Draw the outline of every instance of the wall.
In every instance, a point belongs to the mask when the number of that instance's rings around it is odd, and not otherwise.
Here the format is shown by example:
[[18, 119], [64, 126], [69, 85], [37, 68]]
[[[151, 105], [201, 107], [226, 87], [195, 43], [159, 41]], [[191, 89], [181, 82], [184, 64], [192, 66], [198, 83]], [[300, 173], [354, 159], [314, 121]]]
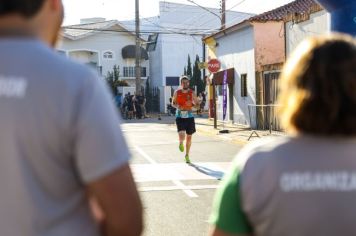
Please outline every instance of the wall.
[[162, 86], [163, 77], [162, 74], [162, 35], [159, 35], [158, 38], [156, 47], [154, 51], [150, 52], [149, 51], [150, 63], [150, 78], [151, 86], [155, 87], [160, 86]]
[[320, 35], [325, 33], [330, 32], [330, 14], [324, 10], [320, 11], [314, 13], [310, 15], [310, 19], [299, 23], [293, 23], [293, 21], [286, 22], [286, 39], [287, 55], [289, 55], [297, 46], [301, 41], [307, 37], [311, 36]]
[[254, 30], [255, 51], [256, 71], [262, 71], [262, 65], [269, 65], [273, 64], [282, 63], [285, 61], [285, 47], [284, 26], [284, 22], [267, 22], [261, 23], [257, 22], [253, 22]]
[[[254, 44], [254, 34], [253, 27], [246, 27], [242, 29], [218, 39], [216, 39], [219, 45], [216, 49], [216, 54], [222, 65], [222, 69], [233, 68], [235, 69], [235, 83], [233, 89], [233, 122], [240, 124], [249, 124], [249, 117], [248, 104], [255, 104], [255, 61], [254, 57], [255, 53]], [[241, 81], [240, 74], [247, 74], [247, 79], [248, 97], [241, 97]], [[220, 102], [218, 105], [218, 119], [222, 119], [222, 106]], [[232, 104], [228, 104], [227, 117], [230, 117], [229, 110], [229, 106]]]

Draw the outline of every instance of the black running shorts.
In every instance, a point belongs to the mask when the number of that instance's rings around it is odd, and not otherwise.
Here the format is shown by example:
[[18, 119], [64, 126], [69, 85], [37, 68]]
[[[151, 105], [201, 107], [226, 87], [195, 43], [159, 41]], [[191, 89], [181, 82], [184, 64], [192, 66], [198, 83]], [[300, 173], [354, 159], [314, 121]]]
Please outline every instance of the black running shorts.
[[195, 126], [195, 122], [194, 117], [190, 118], [176, 118], [176, 123], [178, 132], [182, 131], [186, 131], [187, 136], [188, 135], [191, 135], [196, 132]]

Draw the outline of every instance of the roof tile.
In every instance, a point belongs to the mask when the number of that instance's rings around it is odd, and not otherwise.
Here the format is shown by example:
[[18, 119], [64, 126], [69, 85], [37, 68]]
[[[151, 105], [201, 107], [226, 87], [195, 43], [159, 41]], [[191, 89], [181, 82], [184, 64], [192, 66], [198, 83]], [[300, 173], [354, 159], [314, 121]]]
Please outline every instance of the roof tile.
[[313, 9], [317, 8], [319, 10], [323, 8], [315, 1], [313, 0], [295, 0], [295, 1], [267, 12], [258, 15], [250, 18], [249, 20], [252, 21], [280, 21], [284, 20], [291, 14], [303, 14], [310, 13], [312, 8]]

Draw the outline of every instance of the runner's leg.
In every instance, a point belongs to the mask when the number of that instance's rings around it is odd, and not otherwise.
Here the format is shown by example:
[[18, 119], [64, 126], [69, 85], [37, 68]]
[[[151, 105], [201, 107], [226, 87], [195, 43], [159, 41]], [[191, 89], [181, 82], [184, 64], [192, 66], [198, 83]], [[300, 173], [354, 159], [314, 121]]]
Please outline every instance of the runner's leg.
[[185, 131], [180, 131], [178, 132], [179, 138], [179, 148], [182, 153], [184, 150], [184, 144], [183, 144], [185, 137]]
[[186, 138], [186, 155], [190, 156], [189, 155], [189, 153], [192, 141], [192, 135], [187, 135]]

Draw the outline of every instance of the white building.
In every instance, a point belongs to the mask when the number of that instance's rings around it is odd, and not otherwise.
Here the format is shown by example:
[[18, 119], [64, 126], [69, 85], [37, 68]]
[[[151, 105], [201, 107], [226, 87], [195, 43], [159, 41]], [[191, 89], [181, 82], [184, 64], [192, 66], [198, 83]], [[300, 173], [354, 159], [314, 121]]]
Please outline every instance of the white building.
[[[125, 28], [122, 24], [115, 20], [110, 21], [106, 21], [102, 18], [91, 18], [89, 19], [83, 19], [80, 24], [63, 27], [63, 38], [57, 49], [69, 57], [88, 65], [97, 70], [100, 76], [104, 77], [113, 70], [114, 65], [118, 66], [120, 71], [120, 78], [128, 82], [130, 86], [135, 86], [135, 37], [134, 33]], [[149, 73], [149, 64], [148, 55], [145, 49], [141, 48], [141, 70], [142, 86], [144, 86]], [[144, 43], [143, 38], [140, 42]]]
[[[153, 18], [141, 19], [141, 27], [142, 33], [156, 31], [159, 35], [155, 51], [149, 52], [150, 62], [150, 81], [153, 86], [159, 87], [161, 91], [160, 102], [160, 111], [165, 111], [167, 102], [169, 104], [169, 99], [172, 95], [172, 87], [169, 85], [178, 83], [178, 78], [184, 73], [184, 69], [187, 65], [187, 59], [189, 54], [193, 64], [197, 54], [202, 62], [204, 47], [202, 43], [202, 38], [207, 35], [219, 31], [221, 24], [219, 17], [220, 13], [220, 9], [209, 8], [206, 10], [194, 5], [190, 5], [174, 3], [162, 1], [159, 6], [159, 16]], [[252, 14], [230, 11], [226, 11], [226, 27], [230, 26], [252, 16]], [[122, 22], [127, 28], [135, 26], [132, 22]]]
[[326, 11], [319, 8], [315, 8], [311, 13], [304, 16], [304, 18], [296, 19], [292, 17], [286, 22], [286, 43], [287, 57], [294, 50], [301, 41], [307, 37], [319, 35], [324, 34], [330, 32], [330, 28], [331, 24], [330, 14]]
[[255, 47], [254, 28], [248, 21], [229, 28], [226, 30], [213, 35], [210, 39], [214, 39], [215, 49], [214, 55], [221, 63], [221, 71], [213, 75], [215, 81], [219, 81], [217, 87], [216, 85], [218, 98], [217, 103], [217, 120], [223, 120], [223, 101], [221, 81], [225, 70], [227, 70], [228, 81], [234, 84], [229, 84], [227, 92], [227, 109], [226, 120], [234, 123], [243, 124], [249, 124], [249, 111], [248, 104], [256, 104], [255, 61]]
[[[254, 128], [268, 128], [271, 124], [273, 129], [279, 130], [281, 128], [276, 112], [278, 92], [279, 76], [286, 58], [299, 42], [308, 36], [317, 35], [330, 31], [330, 17], [314, 0], [295, 0], [295, 1], [267, 12], [263, 13], [204, 38], [208, 48], [208, 55], [221, 61], [221, 70], [211, 76], [217, 86], [217, 120], [223, 120], [223, 102], [221, 85], [224, 71], [228, 71], [227, 76], [230, 85], [228, 89], [227, 112], [225, 120], [240, 124], [248, 124]], [[211, 87], [208, 94], [213, 94]], [[212, 103], [212, 96], [208, 97]]]

